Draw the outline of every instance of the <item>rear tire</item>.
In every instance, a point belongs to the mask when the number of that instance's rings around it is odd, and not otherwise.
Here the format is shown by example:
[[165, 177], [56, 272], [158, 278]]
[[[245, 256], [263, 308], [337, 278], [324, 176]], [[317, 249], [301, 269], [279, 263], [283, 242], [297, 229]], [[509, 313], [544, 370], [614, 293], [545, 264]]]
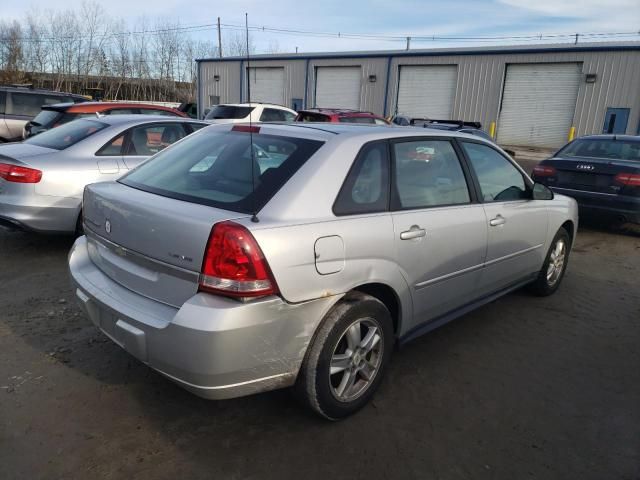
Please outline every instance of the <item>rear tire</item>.
[[542, 267], [537, 278], [531, 285], [532, 292], [539, 296], [547, 296], [553, 294], [558, 288], [564, 276], [567, 267], [571, 245], [569, 234], [564, 228], [560, 228], [556, 234], [552, 242]]
[[300, 370], [294, 391], [302, 403], [320, 415], [332, 421], [351, 415], [367, 404], [379, 386], [393, 349], [394, 337], [392, 320], [389, 311], [384, 304], [374, 297], [358, 292], [351, 292], [335, 305], [325, 318], [318, 330]]

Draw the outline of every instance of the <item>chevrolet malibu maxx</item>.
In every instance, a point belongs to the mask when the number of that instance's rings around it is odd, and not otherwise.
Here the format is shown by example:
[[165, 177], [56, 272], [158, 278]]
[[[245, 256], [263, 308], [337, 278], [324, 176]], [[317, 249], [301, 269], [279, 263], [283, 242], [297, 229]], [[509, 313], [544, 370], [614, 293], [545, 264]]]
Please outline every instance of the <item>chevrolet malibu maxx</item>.
[[535, 183], [497, 146], [480, 138], [455, 132], [331, 124], [247, 125], [208, 126], [168, 148], [118, 180], [90, 185], [85, 189], [83, 207], [85, 236], [78, 238], [68, 257], [76, 295], [93, 323], [122, 348], [183, 387], [205, 398], [224, 399], [292, 386], [304, 403], [326, 418], [337, 419], [353, 413], [368, 402], [380, 384], [395, 347], [524, 285], [539, 295], [551, 295], [561, 284], [577, 229], [577, 202]]

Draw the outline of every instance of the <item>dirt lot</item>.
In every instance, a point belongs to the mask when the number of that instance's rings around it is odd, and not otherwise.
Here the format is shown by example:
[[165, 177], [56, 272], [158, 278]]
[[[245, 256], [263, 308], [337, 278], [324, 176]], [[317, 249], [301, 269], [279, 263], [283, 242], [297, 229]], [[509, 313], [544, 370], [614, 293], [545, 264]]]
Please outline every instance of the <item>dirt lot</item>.
[[390, 372], [374, 402], [355, 417], [331, 425], [300, 410], [286, 390], [225, 402], [207, 402], [187, 393], [126, 354], [97, 331], [77, 309], [67, 280], [66, 256], [71, 240], [0, 231], [0, 479], [116, 478], [206, 479], [323, 478], [518, 479], [522, 478], [639, 479], [640, 470], [640, 235], [582, 228], [563, 285], [554, 297], [540, 299], [519, 291], [411, 343], [394, 356]]

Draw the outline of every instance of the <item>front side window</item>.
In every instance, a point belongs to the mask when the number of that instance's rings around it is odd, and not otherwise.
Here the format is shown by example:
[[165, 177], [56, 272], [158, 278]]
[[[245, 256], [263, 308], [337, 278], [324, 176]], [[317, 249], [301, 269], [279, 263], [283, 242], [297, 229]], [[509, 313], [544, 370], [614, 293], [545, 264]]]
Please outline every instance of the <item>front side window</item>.
[[467, 183], [458, 157], [451, 143], [445, 140], [419, 140], [393, 143], [396, 198], [394, 202], [394, 208], [400, 210], [450, 205], [465, 204], [471, 202]]
[[304, 163], [322, 146], [323, 142], [297, 138], [239, 132], [235, 131], [221, 132], [203, 130], [192, 135], [172, 148], [162, 152], [118, 181], [123, 184], [168, 197], [244, 213], [260, 210]]
[[342, 187], [334, 205], [333, 210], [336, 215], [346, 215], [379, 212], [388, 210], [389, 187], [389, 166], [388, 151], [386, 142], [376, 142], [364, 146], [355, 161]]
[[478, 178], [483, 199], [486, 202], [511, 201], [529, 198], [527, 187], [522, 173], [508, 160], [498, 152], [489, 146], [470, 142], [462, 142], [463, 147]]
[[166, 123], [161, 125], [148, 125], [132, 128], [130, 132], [130, 141], [124, 154], [135, 156], [151, 156], [187, 135], [182, 124]]
[[36, 145], [59, 150], [63, 150], [108, 127], [109, 125], [98, 121], [90, 120], [79, 120], [77, 121], [68, 123], [56, 128], [49, 130], [27, 139], [23, 143]]
[[38, 94], [23, 93], [11, 92], [11, 107], [7, 113], [9, 114], [33, 117], [37, 115], [40, 112], [41, 108], [45, 103], [45, 97]]

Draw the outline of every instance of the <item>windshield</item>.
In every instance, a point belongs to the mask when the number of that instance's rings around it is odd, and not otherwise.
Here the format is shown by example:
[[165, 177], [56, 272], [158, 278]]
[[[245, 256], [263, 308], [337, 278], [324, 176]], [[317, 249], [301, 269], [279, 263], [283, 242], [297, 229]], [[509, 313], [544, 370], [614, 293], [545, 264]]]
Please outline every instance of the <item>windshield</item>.
[[35, 118], [31, 120], [31, 124], [38, 126], [48, 126], [54, 123], [55, 119], [56, 121], [60, 115], [60, 112], [53, 110], [42, 110]]
[[254, 107], [244, 106], [219, 105], [213, 107], [206, 116], [206, 119], [240, 119], [244, 118], [249, 115], [250, 112], [254, 110]]
[[569, 157], [585, 157], [617, 159], [636, 161], [640, 161], [640, 141], [634, 141], [606, 139], [578, 139], [560, 150], [556, 156]]
[[253, 134], [253, 164], [251, 152], [251, 135], [243, 132], [213, 132], [204, 130], [159, 153], [150, 160], [119, 180], [123, 184], [159, 195], [244, 213], [249, 213], [260, 210], [288, 180], [320, 147], [324, 142], [296, 138], [257, 134]]
[[31, 144], [58, 150], [62, 150], [67, 148], [103, 129], [109, 126], [107, 124], [92, 120], [77, 120], [39, 134], [24, 141], [24, 143]]

